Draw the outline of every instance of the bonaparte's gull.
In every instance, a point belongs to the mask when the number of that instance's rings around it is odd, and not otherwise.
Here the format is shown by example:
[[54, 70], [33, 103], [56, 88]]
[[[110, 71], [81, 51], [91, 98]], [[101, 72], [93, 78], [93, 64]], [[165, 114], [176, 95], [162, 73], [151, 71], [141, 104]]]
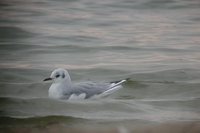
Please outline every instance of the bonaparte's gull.
[[52, 72], [50, 77], [43, 80], [45, 81], [52, 80], [53, 82], [49, 89], [48, 93], [50, 98], [59, 99], [86, 99], [96, 97], [103, 97], [108, 95], [121, 88], [122, 88], [122, 86], [121, 84], [128, 80], [126, 80], [126, 79], [118, 81], [107, 83], [86, 82], [79, 83], [77, 84], [73, 84], [69, 75], [68, 71], [62, 68], [57, 68], [59, 69], [56, 69]]

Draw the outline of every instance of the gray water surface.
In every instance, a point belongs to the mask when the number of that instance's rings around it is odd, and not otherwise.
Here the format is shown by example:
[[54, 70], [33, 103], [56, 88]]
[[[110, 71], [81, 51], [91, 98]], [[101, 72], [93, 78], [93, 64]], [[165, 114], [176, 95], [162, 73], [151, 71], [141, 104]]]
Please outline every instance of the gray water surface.
[[[60, 116], [55, 119], [65, 119], [77, 123], [85, 121], [86, 126], [90, 121], [105, 124], [118, 122], [122, 124], [127, 122], [132, 124], [137, 123], [156, 123], [172, 121], [200, 121], [200, 18], [199, 14], [200, 10], [200, 2], [197, 0], [110, 0], [103, 1], [83, 0], [59, 0], [55, 1], [49, 0], [30, 0], [26, 1], [20, 0], [16, 1], [1, 1], [0, 5], [0, 114], [1, 118], [7, 117], [16, 118], [36, 118], [51, 120], [52, 116]], [[124, 88], [105, 99], [90, 100], [82, 101], [65, 101], [53, 100], [48, 98], [48, 89], [51, 83], [43, 83], [42, 80], [50, 75], [51, 71], [59, 66], [68, 69], [73, 82], [77, 82], [90, 80], [99, 81], [110, 81], [117, 80], [129, 77], [131, 80], [124, 84]]]

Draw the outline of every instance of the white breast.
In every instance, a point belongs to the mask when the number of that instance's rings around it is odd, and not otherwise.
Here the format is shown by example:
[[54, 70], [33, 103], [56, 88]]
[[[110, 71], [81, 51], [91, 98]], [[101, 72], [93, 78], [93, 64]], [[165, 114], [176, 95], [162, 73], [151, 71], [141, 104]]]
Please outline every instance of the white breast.
[[61, 87], [60, 88], [59, 84], [52, 84], [49, 89], [48, 94], [49, 92], [49, 97], [52, 98], [59, 99], [63, 97], [63, 91]]

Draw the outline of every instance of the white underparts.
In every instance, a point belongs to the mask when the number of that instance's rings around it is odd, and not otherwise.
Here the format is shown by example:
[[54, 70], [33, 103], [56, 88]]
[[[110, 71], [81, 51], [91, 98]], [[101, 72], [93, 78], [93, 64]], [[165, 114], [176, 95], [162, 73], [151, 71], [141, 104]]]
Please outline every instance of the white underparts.
[[81, 100], [86, 98], [86, 93], [82, 93], [78, 95], [74, 94], [70, 95], [71, 96], [67, 99], [69, 100]]

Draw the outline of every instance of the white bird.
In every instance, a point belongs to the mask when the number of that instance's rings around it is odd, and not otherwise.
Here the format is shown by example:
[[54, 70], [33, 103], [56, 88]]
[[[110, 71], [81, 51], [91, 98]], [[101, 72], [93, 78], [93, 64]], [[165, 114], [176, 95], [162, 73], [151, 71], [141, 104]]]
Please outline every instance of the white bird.
[[69, 74], [68, 71], [62, 68], [57, 68], [59, 69], [56, 69], [52, 72], [50, 77], [43, 80], [45, 81], [52, 80], [53, 82], [49, 89], [48, 93], [50, 98], [59, 99], [85, 99], [97, 97], [103, 97], [107, 96], [112, 93], [121, 88], [122, 88], [122, 86], [121, 84], [128, 80], [126, 79], [122, 80], [108, 83], [104, 83], [88, 82], [84, 82], [76, 84], [73, 84], [72, 82]]

